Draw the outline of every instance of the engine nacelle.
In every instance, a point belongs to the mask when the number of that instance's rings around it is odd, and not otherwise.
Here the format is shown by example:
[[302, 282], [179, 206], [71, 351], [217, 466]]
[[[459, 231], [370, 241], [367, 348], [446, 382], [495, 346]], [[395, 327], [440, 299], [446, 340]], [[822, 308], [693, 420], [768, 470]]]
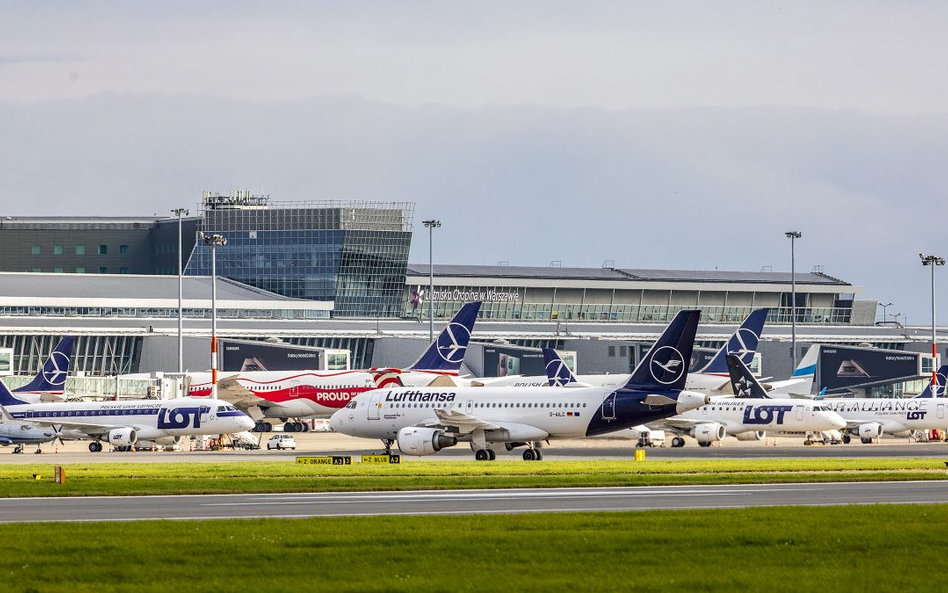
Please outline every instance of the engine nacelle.
[[726, 435], [726, 430], [724, 426], [718, 423], [704, 423], [696, 425], [689, 434], [700, 443], [710, 443], [720, 441], [724, 439]]
[[677, 397], [676, 410], [677, 414], [682, 414], [693, 409], [696, 409], [702, 406], [710, 404], [712, 399], [710, 395], [703, 394], [691, 391], [681, 391]]
[[125, 447], [134, 445], [137, 441], [137, 434], [135, 430], [131, 428], [112, 429], [108, 435], [108, 442], [114, 446]]
[[740, 441], [758, 441], [762, 440], [765, 436], [765, 431], [745, 431], [740, 433], [735, 434], [736, 439]]
[[863, 439], [873, 439], [881, 437], [883, 432], [881, 424], [877, 423], [867, 423], [859, 426], [858, 429], [858, 436]]
[[445, 435], [442, 430], [437, 429], [418, 427], [406, 427], [399, 431], [397, 437], [398, 446], [401, 452], [408, 455], [419, 456], [434, 454], [444, 448], [456, 445], [457, 441], [456, 437]]

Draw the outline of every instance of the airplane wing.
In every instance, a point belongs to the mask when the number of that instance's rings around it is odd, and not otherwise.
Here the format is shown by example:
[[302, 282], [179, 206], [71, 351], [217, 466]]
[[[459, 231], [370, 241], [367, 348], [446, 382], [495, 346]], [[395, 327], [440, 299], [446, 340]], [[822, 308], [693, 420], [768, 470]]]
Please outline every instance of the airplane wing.
[[432, 425], [441, 426], [459, 434], [467, 434], [477, 430], [494, 430], [501, 427], [489, 422], [484, 421], [455, 409], [435, 409], [435, 413], [438, 418], [436, 422], [425, 423], [429, 426]]
[[30, 418], [23, 421], [33, 424], [47, 426], [49, 426], [60, 432], [64, 428], [79, 430], [91, 436], [105, 434], [114, 429], [121, 428], [131, 428], [137, 431], [141, 430], [141, 426], [131, 425], [121, 426], [102, 424], [86, 421], [81, 421], [58, 419]]
[[231, 403], [245, 402], [252, 403], [261, 399], [238, 382], [236, 376], [232, 376], [219, 380], [217, 385], [219, 397]]

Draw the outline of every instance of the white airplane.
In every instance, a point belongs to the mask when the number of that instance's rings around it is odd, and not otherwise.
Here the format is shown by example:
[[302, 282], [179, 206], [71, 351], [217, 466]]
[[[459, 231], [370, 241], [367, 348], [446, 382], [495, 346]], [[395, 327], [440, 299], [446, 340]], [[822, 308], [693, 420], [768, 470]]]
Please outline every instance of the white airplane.
[[16, 399], [5, 385], [0, 381], [0, 405], [4, 406], [11, 419], [53, 429], [64, 439], [92, 439], [89, 448], [92, 453], [102, 451], [102, 439], [120, 450], [129, 450], [139, 439], [151, 441], [161, 445], [173, 444], [182, 436], [192, 436], [239, 433], [249, 430], [255, 425], [248, 416], [230, 404], [219, 400], [187, 398], [167, 400], [137, 400], [94, 402], [31, 403]]
[[[750, 364], [756, 352], [762, 330], [769, 312], [766, 307], [752, 311], [737, 330], [706, 365], [697, 371], [689, 373], [685, 389], [713, 395], [728, 394], [730, 385], [725, 357], [729, 354], [739, 355], [746, 364]], [[470, 380], [470, 385], [497, 387], [503, 386], [524, 387], [537, 387], [553, 383], [545, 376], [515, 376], [474, 379]], [[591, 386], [600, 387], [622, 385], [630, 379], [628, 374], [579, 375], [574, 377], [577, 386]]]
[[[257, 421], [255, 429], [265, 433], [273, 429], [269, 419], [279, 419], [285, 423], [284, 428], [287, 432], [302, 432], [305, 425], [301, 422], [288, 420], [299, 418], [326, 418], [343, 407], [356, 395], [375, 389], [390, 386], [427, 386], [444, 378], [458, 375], [481, 303], [473, 302], [463, 306], [415, 363], [405, 370], [391, 368], [341, 371], [246, 371], [224, 377], [218, 380], [218, 396], [250, 414]], [[211, 395], [211, 372], [188, 373], [191, 380], [188, 390], [189, 397], [203, 397]]]
[[647, 430], [659, 429], [677, 433], [671, 443], [671, 447], [684, 447], [684, 434], [694, 437], [700, 446], [706, 447], [731, 435], [742, 441], [754, 441], [764, 438], [766, 430], [801, 432], [821, 432], [843, 429], [847, 422], [821, 402], [796, 399], [774, 399], [739, 358], [729, 354], [726, 361], [730, 369], [733, 397], [715, 398], [711, 403], [689, 412], [650, 424], [644, 432], [640, 427], [638, 435], [640, 441], [648, 439]]
[[352, 436], [382, 439], [387, 451], [395, 439], [402, 453], [410, 455], [429, 455], [463, 441], [469, 442], [477, 460], [495, 459], [496, 453], [524, 446], [523, 460], [542, 459], [537, 443], [547, 439], [579, 438], [612, 432], [687, 411], [710, 401], [710, 396], [684, 390], [700, 311], [683, 311], [678, 314], [631, 375], [627, 383], [620, 387], [586, 387], [566, 389], [511, 387], [396, 388], [374, 390], [360, 395], [331, 417], [330, 423], [333, 430]]
[[52, 441], [57, 437], [56, 432], [48, 428], [43, 429], [29, 423], [16, 420], [0, 405], [0, 445], [4, 446], [15, 445], [14, 454], [22, 453], [24, 445], [37, 445], [36, 453], [42, 453], [40, 445]]
[[823, 400], [827, 407], [840, 415], [846, 422], [846, 432], [843, 436], [843, 443], [848, 444], [853, 436], [858, 436], [863, 444], [868, 444], [885, 434], [896, 436], [907, 436], [914, 430], [948, 430], [948, 415], [946, 409], [948, 400], [945, 396], [946, 375], [948, 375], [948, 366], [942, 366], [936, 374], [937, 382], [931, 382], [923, 392], [914, 398], [845, 398]]

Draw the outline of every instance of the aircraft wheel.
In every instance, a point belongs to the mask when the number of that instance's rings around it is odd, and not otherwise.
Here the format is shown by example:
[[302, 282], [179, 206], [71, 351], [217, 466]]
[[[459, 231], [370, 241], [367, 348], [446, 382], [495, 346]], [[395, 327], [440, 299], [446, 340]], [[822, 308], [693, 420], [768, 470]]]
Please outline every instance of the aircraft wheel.
[[490, 459], [488, 451], [489, 450], [481, 449], [475, 452], [475, 460], [480, 461], [484, 461]]
[[843, 444], [850, 444], [851, 440], [851, 436], [849, 435], [844, 435], [842, 439]]
[[41, 454], [44, 452], [39, 448], [33, 453], [37, 454]]
[[523, 452], [522, 456], [524, 461], [532, 461], [536, 459], [536, 456], [533, 449], [527, 449]]
[[496, 458], [496, 452], [492, 449], [487, 449], [489, 458], [490, 461], [494, 461]]
[[308, 423], [304, 422], [298, 422], [298, 428], [299, 428], [298, 432], [304, 433], [309, 432], [309, 427]]
[[677, 436], [672, 439], [672, 447], [675, 448], [679, 448], [683, 447], [685, 444], [683, 437]]
[[535, 459], [535, 460], [539, 461], [543, 459], [543, 455], [541, 450], [539, 449], [534, 449]]
[[13, 453], [16, 454], [21, 454], [23, 451], [23, 446], [21, 445], [17, 445], [14, 450]]
[[699, 443], [698, 443], [700, 447], [710, 447], [711, 443], [709, 442], [703, 442], [699, 441]]
[[295, 423], [291, 422], [285, 422], [283, 428], [284, 432], [297, 432], [296, 429]]
[[272, 432], [273, 428], [273, 425], [269, 422], [264, 422], [264, 428], [263, 432], [268, 432], [266, 433]]
[[873, 441], [873, 439], [867, 438], [861, 438], [861, 442], [864, 444], [871, 444]]

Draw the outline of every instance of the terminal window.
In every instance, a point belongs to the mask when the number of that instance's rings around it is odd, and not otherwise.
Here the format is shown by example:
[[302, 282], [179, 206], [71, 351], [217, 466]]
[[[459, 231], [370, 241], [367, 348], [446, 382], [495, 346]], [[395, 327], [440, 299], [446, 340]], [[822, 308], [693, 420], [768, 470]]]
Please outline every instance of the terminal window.
[[62, 255], [64, 251], [62, 245], [53, 245], [53, 251], [54, 255]]
[[85, 273], [86, 271], [85, 267], [76, 267], [75, 271], [77, 272], [75, 273]]
[[42, 271], [40, 267], [33, 267], [31, 271], [35, 273], [38, 273]]
[[63, 273], [63, 271], [64, 271], [62, 267], [55, 267], [54, 269], [54, 273]]
[[99, 272], [100, 274], [104, 274], [107, 273], [107, 267], [99, 267]]
[[127, 245], [120, 245], [119, 251], [120, 255], [128, 255], [129, 251], [129, 246]]
[[31, 252], [32, 255], [37, 255], [42, 254], [42, 246], [40, 245], [32, 245]]
[[84, 245], [76, 245], [75, 248], [75, 254], [78, 255], [85, 255], [86, 251]]
[[98, 247], [98, 253], [99, 255], [103, 255], [107, 254], [107, 245], [101, 244]]
[[120, 269], [119, 273], [122, 274], [127, 274], [129, 273], [129, 269], [130, 268], [122, 266], [124, 267], [120, 267]]

